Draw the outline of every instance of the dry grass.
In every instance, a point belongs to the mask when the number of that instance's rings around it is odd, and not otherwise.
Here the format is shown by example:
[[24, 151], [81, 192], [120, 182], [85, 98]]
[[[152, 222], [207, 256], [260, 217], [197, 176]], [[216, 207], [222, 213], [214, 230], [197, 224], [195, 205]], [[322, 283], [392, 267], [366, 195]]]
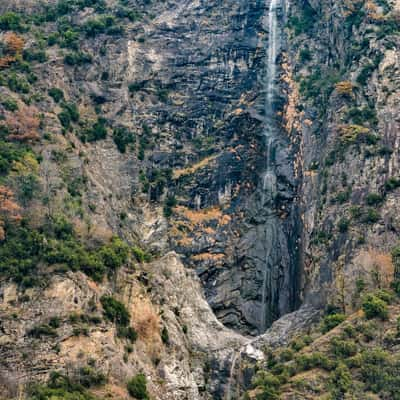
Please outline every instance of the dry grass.
[[225, 254], [221, 253], [215, 253], [217, 254], [209, 253], [200, 253], [202, 254], [198, 254], [191, 257], [194, 261], [219, 261], [224, 259], [225, 258]]
[[189, 175], [194, 173], [198, 170], [205, 167], [206, 166], [217, 157], [214, 155], [205, 158], [197, 163], [196, 163], [189, 167], [173, 171], [173, 178], [176, 179], [180, 178], [182, 176]]
[[144, 298], [138, 298], [134, 300], [131, 308], [131, 312], [134, 328], [138, 332], [139, 338], [146, 342], [156, 340], [154, 339], [159, 339], [160, 325], [160, 319], [158, 314], [156, 310], [149, 300]]

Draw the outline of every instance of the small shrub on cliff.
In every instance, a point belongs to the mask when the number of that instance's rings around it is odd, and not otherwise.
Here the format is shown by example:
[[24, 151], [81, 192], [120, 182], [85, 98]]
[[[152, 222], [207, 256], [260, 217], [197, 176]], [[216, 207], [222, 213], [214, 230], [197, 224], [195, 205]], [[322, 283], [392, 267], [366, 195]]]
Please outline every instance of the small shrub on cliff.
[[64, 94], [62, 90], [58, 88], [52, 88], [48, 90], [48, 93], [51, 98], [52, 97], [55, 102], [58, 103], [62, 100], [64, 100]]
[[329, 379], [330, 392], [332, 396], [332, 400], [339, 400], [344, 398], [346, 392], [348, 392], [352, 385], [353, 380], [349, 368], [344, 364], [340, 362], [335, 370], [331, 372]]
[[54, 328], [47, 324], [40, 324], [42, 325], [37, 325], [32, 328], [28, 331], [28, 335], [37, 338], [39, 338], [43, 336], [50, 336], [54, 337], [57, 336], [57, 332]]
[[125, 153], [126, 151], [127, 146], [134, 143], [135, 141], [135, 137], [132, 132], [130, 132], [127, 128], [123, 127], [119, 127], [114, 129], [113, 134], [113, 139], [118, 149], [121, 153]]
[[147, 383], [146, 378], [144, 374], [138, 374], [130, 379], [127, 383], [127, 388], [130, 395], [135, 398], [139, 400], [147, 400], [149, 399], [149, 395], [147, 389]]
[[347, 317], [343, 314], [339, 313], [336, 313], [325, 316], [323, 319], [321, 329], [322, 333], [326, 333], [334, 328], [343, 322], [346, 318]]
[[280, 389], [281, 383], [278, 377], [275, 376], [269, 372], [263, 371], [259, 371], [253, 380], [253, 385], [260, 391], [259, 398], [262, 399], [274, 400], [278, 400], [280, 396]]
[[377, 193], [369, 193], [366, 198], [366, 203], [370, 206], [376, 206], [380, 204], [383, 200], [383, 196]]
[[167, 328], [168, 327], [164, 326], [161, 332], [161, 338], [163, 343], [167, 345], [169, 345], [170, 341], [169, 337], [169, 333]]
[[130, 321], [130, 317], [129, 313], [124, 304], [114, 298], [110, 296], [102, 296], [100, 300], [104, 310], [104, 314], [106, 318], [120, 326], [127, 326]]
[[375, 295], [369, 293], [365, 298], [362, 304], [363, 310], [367, 319], [378, 318], [384, 320], [388, 318], [388, 310], [387, 303], [383, 300]]

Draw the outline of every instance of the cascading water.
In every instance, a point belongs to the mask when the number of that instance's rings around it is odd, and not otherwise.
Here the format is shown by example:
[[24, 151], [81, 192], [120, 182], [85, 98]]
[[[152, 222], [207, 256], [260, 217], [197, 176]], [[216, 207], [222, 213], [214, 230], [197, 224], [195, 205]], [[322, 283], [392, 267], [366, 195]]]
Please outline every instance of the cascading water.
[[[275, 122], [274, 100], [275, 96], [275, 85], [277, 66], [277, 57], [280, 50], [280, 35], [278, 23], [278, 10], [281, 6], [280, 0], [271, 0], [269, 5], [268, 20], [268, 48], [266, 62], [265, 101], [265, 127], [263, 133], [266, 145], [265, 170], [263, 174], [261, 203], [261, 207], [264, 211], [266, 215], [265, 224], [265, 258], [261, 291], [261, 303], [259, 332], [263, 333], [272, 321], [274, 317], [269, 314], [279, 300], [277, 298], [277, 290], [271, 290], [274, 286], [274, 267], [276, 267], [270, 259], [272, 250], [280, 246], [280, 228], [279, 219], [276, 213], [274, 201], [277, 194], [277, 179], [274, 162], [275, 158], [277, 130]], [[237, 364], [240, 364], [242, 348], [233, 351], [231, 360], [230, 373], [225, 394], [225, 400], [238, 400], [238, 393], [235, 380], [235, 372]], [[248, 341], [245, 346], [257, 340], [257, 337]]]
[[266, 144], [266, 157], [265, 170], [263, 178], [262, 206], [265, 210], [266, 214], [265, 237], [265, 245], [266, 249], [263, 276], [261, 299], [260, 322], [259, 329], [261, 333], [267, 328], [267, 315], [276, 300], [273, 291], [268, 290], [273, 287], [273, 267], [270, 260], [271, 251], [276, 245], [278, 233], [277, 229], [276, 216], [273, 206], [277, 190], [276, 183], [277, 180], [274, 169], [274, 162], [276, 127], [274, 121], [274, 108], [273, 104], [275, 95], [275, 88], [277, 55], [280, 47], [280, 37], [278, 29], [278, 17], [277, 12], [280, 5], [279, 0], [271, 0], [269, 7], [268, 20], [268, 48], [266, 65], [267, 69], [265, 86], [266, 90], [265, 109], [265, 124], [264, 133]]

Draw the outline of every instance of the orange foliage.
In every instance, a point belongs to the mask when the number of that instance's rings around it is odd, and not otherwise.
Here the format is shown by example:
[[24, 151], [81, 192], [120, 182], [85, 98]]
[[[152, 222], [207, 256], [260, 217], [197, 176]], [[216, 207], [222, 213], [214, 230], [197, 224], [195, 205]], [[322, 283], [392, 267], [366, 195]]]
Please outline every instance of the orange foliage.
[[341, 81], [336, 84], [335, 87], [338, 93], [339, 94], [343, 96], [351, 96], [353, 93], [354, 86], [353, 85], [350, 81]]
[[23, 38], [12, 32], [8, 32], [4, 37], [6, 48], [8, 54], [0, 59], [0, 69], [9, 67], [11, 64], [17, 60], [17, 57], [21, 55], [23, 48], [25, 43]]
[[0, 240], [4, 240], [5, 236], [4, 226], [4, 222], [8, 220], [19, 221], [21, 218], [20, 213], [19, 215], [20, 208], [14, 200], [14, 193], [8, 188], [4, 186], [0, 186]]
[[37, 109], [31, 106], [29, 107], [25, 107], [15, 112], [16, 113], [7, 112], [5, 116], [5, 120], [1, 122], [1, 125], [6, 126], [10, 132], [7, 138], [11, 140], [22, 141], [31, 141], [38, 140], [40, 136], [38, 131], [40, 126], [40, 121], [37, 114]]
[[13, 32], [10, 32], [5, 35], [5, 40], [7, 48], [9, 52], [16, 55], [20, 55], [22, 52], [25, 43], [23, 38], [19, 36]]

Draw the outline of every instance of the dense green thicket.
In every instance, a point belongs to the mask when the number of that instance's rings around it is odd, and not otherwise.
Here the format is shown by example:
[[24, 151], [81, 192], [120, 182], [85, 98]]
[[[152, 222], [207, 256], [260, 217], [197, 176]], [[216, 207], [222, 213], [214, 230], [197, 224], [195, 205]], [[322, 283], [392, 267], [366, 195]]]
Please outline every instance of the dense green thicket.
[[78, 372], [77, 376], [72, 378], [57, 372], [52, 372], [48, 384], [33, 384], [28, 387], [27, 396], [28, 400], [95, 400], [98, 398], [88, 392], [86, 388], [102, 385], [107, 382], [105, 377], [102, 373], [96, 372], [92, 367], [82, 367]]
[[74, 233], [72, 225], [63, 218], [59, 217], [52, 220], [38, 230], [33, 230], [24, 222], [19, 226], [14, 225], [7, 227], [6, 239], [0, 245], [0, 275], [11, 278], [25, 286], [29, 286], [39, 283], [42, 267], [46, 265], [53, 265], [56, 270], [61, 272], [67, 270], [77, 271], [81, 270], [93, 279], [100, 281], [106, 273], [117, 269], [128, 261], [129, 250], [127, 245], [116, 237], [109, 243], [96, 248], [90, 248], [81, 243]]
[[149, 395], [147, 389], [147, 385], [146, 378], [144, 374], [138, 374], [130, 379], [127, 383], [127, 388], [130, 395], [135, 398], [141, 400], [147, 400], [149, 399]]

